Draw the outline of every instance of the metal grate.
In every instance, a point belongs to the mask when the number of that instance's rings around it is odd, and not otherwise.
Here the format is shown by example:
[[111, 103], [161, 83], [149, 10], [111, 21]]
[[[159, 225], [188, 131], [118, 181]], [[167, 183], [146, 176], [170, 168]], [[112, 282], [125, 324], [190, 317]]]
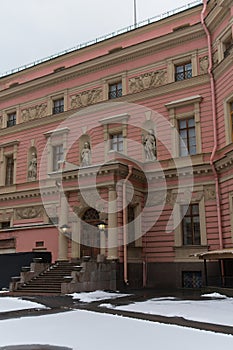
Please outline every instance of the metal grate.
[[184, 288], [201, 288], [202, 286], [202, 275], [201, 271], [183, 271], [182, 273], [182, 277], [183, 283], [182, 283]]

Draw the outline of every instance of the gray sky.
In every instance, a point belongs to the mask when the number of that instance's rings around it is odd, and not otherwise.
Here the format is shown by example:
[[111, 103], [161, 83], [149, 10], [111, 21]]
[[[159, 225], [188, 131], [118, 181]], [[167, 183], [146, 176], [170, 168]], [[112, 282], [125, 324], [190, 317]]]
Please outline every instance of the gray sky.
[[[23, 0], [1, 0], [1, 7], [0, 36], [1, 49], [0, 64], [0, 74], [23, 65], [73, 47], [79, 44], [128, 26], [132, 25], [134, 21], [134, 13], [133, 8], [134, 0]], [[156, 16], [165, 12], [196, 1], [197, 0], [136, 0], [137, 4], [137, 22]]]

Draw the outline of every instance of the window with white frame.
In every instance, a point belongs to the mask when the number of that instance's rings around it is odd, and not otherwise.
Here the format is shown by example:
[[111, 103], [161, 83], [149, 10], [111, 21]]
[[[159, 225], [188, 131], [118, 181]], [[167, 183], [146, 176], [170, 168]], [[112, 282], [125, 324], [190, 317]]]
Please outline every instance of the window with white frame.
[[61, 169], [61, 165], [65, 160], [67, 146], [68, 140], [68, 134], [70, 130], [70, 129], [66, 127], [64, 128], [58, 129], [47, 132], [44, 134], [46, 138], [48, 138], [47, 144], [48, 160], [48, 173], [57, 171]]
[[16, 112], [10, 112], [12, 113], [8, 113], [7, 116], [7, 127], [11, 127], [15, 125], [16, 125]]
[[114, 99], [122, 96], [122, 82], [121, 81], [119, 82], [114, 83], [110, 84], [109, 85], [109, 99]]
[[105, 159], [108, 159], [109, 151], [112, 151], [121, 152], [125, 154], [127, 153], [127, 122], [130, 116], [126, 113], [123, 114], [109, 117], [102, 119], [99, 121], [101, 125], [103, 125], [104, 138], [105, 144]]
[[195, 122], [194, 117], [190, 118], [187, 118], [178, 120], [178, 127], [180, 139], [179, 142], [179, 150], [180, 156], [195, 155], [196, 153], [196, 139]]
[[226, 145], [227, 145], [233, 142], [233, 94], [224, 101], [224, 110], [225, 128], [225, 133]]
[[54, 99], [53, 102], [53, 114], [58, 114], [64, 112], [64, 98], [60, 98], [58, 99]]
[[187, 55], [187, 54], [168, 59], [167, 62], [167, 77], [168, 83], [187, 80], [198, 75], [198, 57], [197, 52], [191, 52], [191, 53]]
[[123, 152], [124, 149], [123, 134], [122, 132], [117, 132], [119, 133], [114, 133], [109, 135], [110, 141], [110, 150], [121, 152]]
[[[169, 114], [171, 126], [171, 133], [173, 149], [173, 157], [177, 157], [190, 155], [201, 154], [202, 150], [201, 132], [200, 119], [200, 104], [203, 98], [199, 95], [197, 95], [175, 101], [170, 102], [165, 105], [167, 107]], [[182, 111], [183, 107], [187, 107], [187, 112]]]
[[175, 81], [178, 81], [191, 78], [192, 76], [192, 63], [190, 62], [186, 62], [181, 64], [175, 65]]
[[7, 155], [5, 158], [5, 162], [6, 166], [5, 171], [6, 169], [5, 176], [5, 185], [8, 186], [13, 184], [14, 182], [14, 158], [12, 153], [11, 155]]
[[10, 186], [16, 183], [16, 171], [18, 146], [19, 142], [18, 140], [14, 140], [3, 144], [0, 144], [0, 186]]
[[200, 245], [201, 241], [200, 228], [199, 205], [198, 202], [194, 204], [186, 205], [181, 205], [181, 214], [183, 218], [182, 221], [182, 229], [183, 245]]
[[[193, 190], [193, 197], [200, 198], [199, 200], [193, 200], [189, 203], [185, 204], [185, 200], [186, 196], [185, 189], [183, 193], [179, 193], [178, 197], [173, 205], [174, 231], [175, 244], [174, 245], [175, 255], [175, 259], [178, 261], [185, 260], [189, 261], [192, 259], [197, 260], [196, 256], [195, 256], [197, 252], [203, 252], [208, 249], [207, 244], [206, 224], [205, 209], [205, 203], [204, 186], [200, 186]], [[173, 195], [178, 194], [178, 190], [173, 189]]]
[[60, 144], [52, 147], [53, 159], [53, 171], [58, 171], [60, 169], [60, 165], [61, 163], [64, 159], [64, 153], [63, 144]]
[[228, 57], [232, 51], [233, 46], [233, 42], [232, 33], [231, 27], [226, 27], [224, 31], [223, 31], [218, 39], [218, 48], [217, 52], [218, 54], [218, 62], [220, 62], [224, 59]]

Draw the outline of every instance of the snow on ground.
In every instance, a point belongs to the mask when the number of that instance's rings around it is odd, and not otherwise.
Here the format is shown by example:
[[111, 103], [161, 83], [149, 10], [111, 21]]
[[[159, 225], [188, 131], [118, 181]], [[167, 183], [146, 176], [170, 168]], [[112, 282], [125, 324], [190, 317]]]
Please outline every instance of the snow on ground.
[[170, 297], [166, 298], [155, 298], [148, 300], [144, 302], [137, 302], [132, 304], [121, 306], [116, 306], [109, 304], [101, 304], [100, 307], [113, 308], [119, 310], [124, 310], [134, 312], [138, 312], [159, 315], [171, 317], [175, 316], [182, 317], [186, 319], [217, 324], [220, 324], [233, 326], [233, 298], [229, 298], [225, 296], [218, 294], [210, 294], [208, 295], [204, 295], [204, 297], [209, 297], [214, 299], [208, 300], [183, 300], [175, 299]]
[[37, 308], [42, 309], [46, 308], [45, 306], [34, 302], [23, 300], [19, 298], [7, 297], [0, 297], [0, 312], [4, 312], [20, 310]]
[[73, 299], [79, 299], [79, 301], [87, 303], [109, 299], [113, 299], [121, 297], [124, 297], [130, 294], [123, 294], [111, 292], [107, 292], [99, 290], [92, 292], [88, 292], [78, 293], [68, 294], [68, 295], [73, 297]]
[[164, 325], [147, 321], [131, 319], [112, 315], [101, 314], [80, 310], [76, 310], [63, 313], [51, 315], [31, 317], [25, 317], [20, 319], [0, 320], [0, 345], [3, 346], [11, 345], [46, 344], [57, 346], [66, 346], [76, 350], [88, 350], [93, 349], [100, 350], [125, 350], [132, 349], [136, 350], [147, 349], [154, 349], [158, 347], [164, 350], [187, 350], [206, 349], [217, 350], [221, 349], [228, 350], [232, 350], [233, 346], [233, 336], [214, 333], [175, 326]]
[[216, 292], [208, 294], [203, 294], [202, 297], [214, 298], [223, 299], [227, 299], [228, 297], [224, 295], [220, 294]]

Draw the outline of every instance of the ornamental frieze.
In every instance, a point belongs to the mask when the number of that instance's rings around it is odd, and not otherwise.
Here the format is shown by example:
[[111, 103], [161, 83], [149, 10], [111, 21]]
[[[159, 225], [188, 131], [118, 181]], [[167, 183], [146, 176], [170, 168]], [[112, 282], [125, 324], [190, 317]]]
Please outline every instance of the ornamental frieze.
[[200, 66], [200, 74], [206, 74], [208, 71], [209, 61], [208, 56], [206, 56], [201, 58], [200, 58], [199, 62]]
[[197, 202], [197, 203], [201, 201], [204, 195], [204, 192], [202, 191], [191, 191], [191, 189], [186, 189], [179, 192], [175, 192], [172, 190], [168, 190], [167, 193], [166, 199], [166, 203], [172, 205], [173, 207], [176, 203], [180, 205], [184, 204], [188, 204], [192, 202], [192, 203]]
[[129, 92], [132, 93], [136, 93], [150, 88], [155, 87], [166, 84], [167, 82], [167, 72], [164, 68], [164, 70], [160, 70], [143, 74], [139, 76], [132, 78], [129, 79]]
[[3, 221], [10, 221], [12, 216], [12, 211], [9, 212], [8, 210], [0, 210], [0, 220]]
[[72, 96], [71, 97], [70, 102], [72, 110], [73, 109], [83, 107], [94, 104], [98, 102], [102, 101], [103, 98], [102, 89], [93, 89], [95, 90], [84, 91], [76, 95]]
[[42, 104], [22, 110], [21, 114], [22, 118], [22, 122], [26, 122], [32, 120], [42, 118], [46, 116], [47, 114], [47, 104], [45, 103], [43, 104]]
[[209, 186], [204, 188], [204, 192], [205, 200], [215, 200], [216, 198], [216, 193], [215, 186], [213, 185], [211, 186]]
[[153, 192], [152, 192], [148, 194], [148, 199], [147, 197], [146, 205], [147, 207], [151, 207], [159, 205], [164, 205], [166, 202], [166, 190], [161, 191]]
[[43, 217], [43, 208], [41, 207], [28, 207], [24, 208], [19, 208], [15, 210], [15, 213], [16, 219], [31, 219], [41, 217]]

